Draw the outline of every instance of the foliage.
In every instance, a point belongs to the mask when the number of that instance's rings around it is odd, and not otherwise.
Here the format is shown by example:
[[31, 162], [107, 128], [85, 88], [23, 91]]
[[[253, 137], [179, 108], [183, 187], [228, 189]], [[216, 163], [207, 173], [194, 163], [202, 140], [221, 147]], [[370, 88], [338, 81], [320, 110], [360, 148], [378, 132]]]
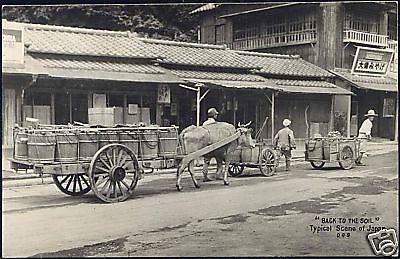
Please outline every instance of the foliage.
[[13, 21], [55, 25], [109, 30], [130, 31], [138, 33], [140, 36], [174, 40], [187, 41], [195, 42], [197, 38], [196, 28], [197, 26], [197, 18], [188, 13], [200, 5], [64, 5], [62, 6], [3, 6], [2, 15], [2, 19]]

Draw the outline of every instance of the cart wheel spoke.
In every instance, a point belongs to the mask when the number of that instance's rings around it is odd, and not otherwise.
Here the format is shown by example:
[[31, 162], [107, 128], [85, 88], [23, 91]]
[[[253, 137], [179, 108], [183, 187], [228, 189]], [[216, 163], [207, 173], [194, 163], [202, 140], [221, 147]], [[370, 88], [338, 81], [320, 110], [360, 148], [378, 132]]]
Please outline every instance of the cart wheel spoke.
[[99, 160], [103, 163], [101, 164], [105, 165], [108, 170], [112, 169], [111, 168], [111, 166], [107, 163], [106, 162], [103, 158], [99, 157]]
[[[138, 181], [137, 173], [139, 170], [139, 166], [135, 154], [128, 148], [121, 144], [109, 144], [98, 150], [92, 159], [89, 169], [89, 180], [93, 189], [93, 191], [97, 197], [106, 202], [117, 202], [125, 200], [130, 196]], [[104, 168], [104, 162], [99, 158], [104, 156], [110, 165], [110, 168]], [[96, 177], [99, 177], [99, 174], [103, 176], [98, 180], [97, 184], [92, 184], [96, 182]], [[96, 173], [96, 170], [101, 171], [101, 174]], [[97, 164], [101, 162], [101, 165]]]
[[[84, 174], [71, 174], [69, 175], [53, 175], [53, 179], [57, 187], [64, 193], [73, 196], [79, 196], [85, 194], [91, 190], [91, 188], [88, 182], [84, 177], [88, 177]], [[82, 181], [86, 183], [86, 187], [82, 187]], [[78, 191], [76, 187], [77, 182], [79, 186], [79, 190]]]
[[275, 173], [276, 165], [276, 155], [272, 150], [267, 148], [268, 149], [263, 149], [261, 152], [260, 164], [259, 168], [261, 172], [264, 176], [270, 176], [274, 174]]

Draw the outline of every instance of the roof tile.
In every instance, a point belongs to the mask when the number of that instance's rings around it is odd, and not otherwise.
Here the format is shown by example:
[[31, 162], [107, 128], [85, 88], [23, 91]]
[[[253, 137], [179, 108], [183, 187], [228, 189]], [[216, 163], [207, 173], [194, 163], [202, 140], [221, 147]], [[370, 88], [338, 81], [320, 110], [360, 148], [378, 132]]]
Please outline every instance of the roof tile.
[[29, 44], [27, 51], [37, 53], [65, 54], [76, 55], [103, 56], [139, 58], [156, 58], [157, 56], [147, 49], [145, 45], [136, 38], [131, 36], [129, 32], [119, 32], [95, 30], [55, 26], [25, 24], [25, 42]]
[[302, 59], [298, 56], [281, 55], [277, 54], [262, 53], [243, 51], [237, 51], [243, 58], [247, 59], [256, 64], [262, 67], [260, 73], [264, 74], [280, 76], [312, 77], [314, 78], [327, 77], [333, 77], [333, 75], [327, 71], [313, 64]]
[[233, 50], [226, 49], [222, 46], [179, 42], [161, 40], [147, 39], [142, 38], [142, 40], [148, 47], [155, 54], [163, 57], [162, 63], [178, 65], [200, 66], [207, 67], [250, 69], [261, 68], [250, 59], [245, 59]]

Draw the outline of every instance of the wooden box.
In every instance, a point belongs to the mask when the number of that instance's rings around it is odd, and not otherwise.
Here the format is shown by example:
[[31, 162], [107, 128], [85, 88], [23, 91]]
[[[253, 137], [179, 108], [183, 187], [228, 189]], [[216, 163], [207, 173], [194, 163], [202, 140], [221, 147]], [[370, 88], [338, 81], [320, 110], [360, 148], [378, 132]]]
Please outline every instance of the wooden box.
[[89, 124], [92, 125], [100, 125], [108, 127], [111, 127], [117, 124], [123, 124], [123, 108], [117, 107], [113, 107], [111, 108], [89, 108], [88, 111], [88, 116]]

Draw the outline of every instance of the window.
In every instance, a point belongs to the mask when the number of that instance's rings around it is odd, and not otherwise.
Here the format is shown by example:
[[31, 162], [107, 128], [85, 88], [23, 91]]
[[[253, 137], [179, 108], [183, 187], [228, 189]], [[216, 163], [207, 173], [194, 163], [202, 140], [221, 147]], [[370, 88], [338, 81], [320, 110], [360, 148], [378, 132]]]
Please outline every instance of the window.
[[396, 112], [396, 102], [394, 98], [385, 98], [383, 104], [383, 117], [394, 117]]
[[357, 31], [370, 33], [379, 34], [379, 28], [380, 24], [379, 22], [379, 18], [377, 15], [361, 13], [356, 13], [352, 11], [347, 11], [345, 17], [345, 30], [353, 30]]
[[316, 18], [313, 12], [306, 14], [293, 16], [288, 14], [284, 15], [276, 15], [268, 17], [263, 17], [261, 24], [246, 24], [241, 21], [234, 24], [234, 34], [233, 38], [235, 42], [245, 41], [249, 42], [246, 46], [256, 47], [289, 43], [300, 43], [314, 41], [316, 40]]

